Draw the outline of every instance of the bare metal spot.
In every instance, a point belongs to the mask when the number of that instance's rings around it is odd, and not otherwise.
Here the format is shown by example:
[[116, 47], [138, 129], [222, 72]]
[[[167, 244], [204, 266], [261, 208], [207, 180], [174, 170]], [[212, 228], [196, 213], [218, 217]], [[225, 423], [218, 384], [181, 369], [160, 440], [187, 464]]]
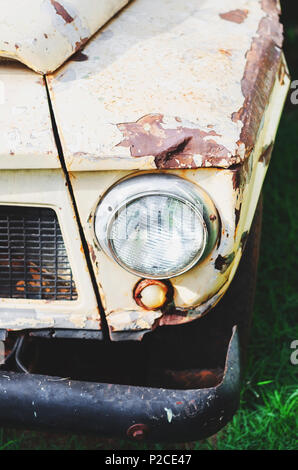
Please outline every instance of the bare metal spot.
[[222, 19], [240, 24], [244, 22], [248, 15], [248, 10], [244, 10], [236, 9], [219, 15]]
[[63, 18], [66, 23], [71, 23], [73, 20], [72, 16], [71, 16], [59, 2], [54, 0], [50, 0], [51, 2], [51, 3], [55, 9], [57, 14]]

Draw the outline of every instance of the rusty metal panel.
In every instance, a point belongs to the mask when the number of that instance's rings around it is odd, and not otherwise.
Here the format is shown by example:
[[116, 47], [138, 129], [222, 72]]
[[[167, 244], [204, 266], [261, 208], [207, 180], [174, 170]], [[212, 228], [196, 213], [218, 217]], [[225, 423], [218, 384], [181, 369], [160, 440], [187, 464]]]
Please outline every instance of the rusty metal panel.
[[263, 115], [281, 59], [282, 27], [279, 21], [279, 4], [273, 0], [188, 0], [136, 0], [115, 19], [102, 29], [86, 47], [80, 61], [69, 62], [55, 74], [47, 78], [68, 169], [72, 171], [83, 171], [109, 169], [126, 169], [224, 167], [243, 162], [251, 152], [261, 124]]
[[1, 33], [0, 40], [0, 56], [12, 58], [22, 62], [37, 72], [44, 74], [54, 71], [69, 57], [83, 46], [94, 33], [123, 7], [127, 4], [129, 0], [48, 0], [32, 0], [28, 2], [21, 0], [2, 0], [0, 26]]
[[21, 64], [5, 62], [0, 62], [0, 169], [37, 168], [60, 168], [58, 153], [54, 139], [52, 128], [45, 84], [44, 80]]
[[[254, 214], [268, 166], [280, 116], [289, 85], [288, 75], [277, 74], [274, 86], [262, 120], [262, 125], [250, 157], [241, 165], [228, 169], [210, 168], [174, 170], [167, 170], [199, 185], [210, 195], [218, 211], [221, 221], [221, 235], [219, 241], [209, 256], [203, 261], [187, 272], [170, 280], [173, 287], [173, 299], [175, 308], [166, 313], [163, 308], [149, 311], [145, 309], [134, 300], [134, 289], [141, 278], [126, 271], [100, 249], [96, 240], [94, 230], [94, 214], [100, 197], [117, 181], [131, 173], [130, 171], [71, 172], [70, 176], [82, 224], [89, 247], [90, 255], [111, 333], [130, 330], [144, 332], [157, 326], [189, 322], [207, 313], [220, 300], [227, 290], [237, 270]], [[283, 61], [283, 68], [287, 67]]]

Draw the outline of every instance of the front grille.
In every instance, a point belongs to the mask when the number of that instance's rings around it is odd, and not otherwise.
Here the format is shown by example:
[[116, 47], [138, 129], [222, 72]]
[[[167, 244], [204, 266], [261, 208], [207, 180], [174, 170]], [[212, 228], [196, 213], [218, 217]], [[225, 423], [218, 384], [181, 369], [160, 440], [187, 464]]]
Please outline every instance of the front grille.
[[77, 300], [77, 294], [75, 284], [73, 280], [72, 273], [56, 213], [53, 209], [28, 207], [6, 206], [0, 206], [0, 298], [28, 299], [65, 300]]

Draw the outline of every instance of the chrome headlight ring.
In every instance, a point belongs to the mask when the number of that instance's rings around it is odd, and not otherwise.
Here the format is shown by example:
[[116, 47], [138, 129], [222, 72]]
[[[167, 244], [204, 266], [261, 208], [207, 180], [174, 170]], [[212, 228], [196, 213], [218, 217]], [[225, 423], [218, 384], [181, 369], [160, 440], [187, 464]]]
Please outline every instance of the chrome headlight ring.
[[[129, 176], [121, 180], [111, 187], [102, 197], [95, 212], [94, 227], [97, 240], [103, 251], [125, 269], [135, 275], [153, 279], [166, 279], [183, 274], [205, 258], [213, 248], [218, 237], [219, 231], [219, 217], [216, 209], [209, 195], [196, 184], [173, 174], [163, 173], [143, 173]], [[150, 242], [156, 242], [156, 249], [145, 247], [149, 231], [147, 229], [145, 239], [140, 232], [141, 221], [131, 216], [129, 226], [133, 220], [133, 236], [129, 243], [126, 239], [115, 236], [114, 229], [118, 222], [126, 215], [134, 208], [140, 219], [144, 219], [144, 210], [147, 211], [150, 205], [157, 209], [159, 216], [163, 212], [164, 216], [170, 213], [169, 205], [173, 207], [171, 215], [175, 214], [171, 229], [175, 232], [176, 237], [171, 249], [169, 234], [166, 229], [158, 232], [153, 223], [153, 237]], [[150, 266], [150, 261], [159, 263], [159, 257], [163, 255], [165, 264], [174, 266], [163, 269], [155, 266]], [[185, 246], [185, 258], [190, 257], [184, 263], [182, 258], [177, 251], [178, 247]], [[189, 239], [182, 240], [182, 238], [178, 239], [184, 229], [183, 225], [187, 226]], [[143, 268], [140, 258], [145, 257], [147, 248], [147, 269]], [[127, 263], [127, 255], [134, 258], [134, 250], [136, 250], [134, 263], [138, 266]], [[185, 218], [181, 219], [182, 225], [177, 224], [177, 217], [184, 211]], [[122, 230], [127, 230], [128, 224], [122, 223]], [[192, 230], [188, 230], [192, 219]], [[122, 249], [125, 255], [118, 255]], [[168, 255], [163, 254], [166, 249]], [[175, 261], [178, 255], [179, 260]], [[162, 224], [161, 220], [159, 230]]]

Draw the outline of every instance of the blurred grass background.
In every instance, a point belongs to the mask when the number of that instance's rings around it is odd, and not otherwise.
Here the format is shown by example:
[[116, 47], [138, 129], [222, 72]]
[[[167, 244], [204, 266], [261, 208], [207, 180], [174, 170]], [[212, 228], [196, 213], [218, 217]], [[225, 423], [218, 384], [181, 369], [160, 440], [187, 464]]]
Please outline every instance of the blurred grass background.
[[[102, 441], [92, 437], [61, 435], [4, 429], [0, 429], [0, 450], [5, 449], [145, 449], [155, 450], [166, 449], [289, 449], [298, 449], [298, 390], [297, 383], [298, 367], [290, 364], [291, 342], [298, 339], [297, 313], [298, 309], [297, 277], [298, 261], [298, 201], [297, 178], [298, 136], [298, 105], [293, 106], [288, 98], [280, 125], [273, 155], [264, 187], [264, 209], [262, 242], [252, 336], [249, 348], [249, 359], [243, 382], [240, 409], [230, 424], [213, 439], [181, 445], [148, 445], [106, 440]], [[298, 80], [298, 24], [296, 3], [291, 0], [282, 0], [283, 15], [282, 20], [285, 27], [285, 53], [289, 66], [292, 80]]]

